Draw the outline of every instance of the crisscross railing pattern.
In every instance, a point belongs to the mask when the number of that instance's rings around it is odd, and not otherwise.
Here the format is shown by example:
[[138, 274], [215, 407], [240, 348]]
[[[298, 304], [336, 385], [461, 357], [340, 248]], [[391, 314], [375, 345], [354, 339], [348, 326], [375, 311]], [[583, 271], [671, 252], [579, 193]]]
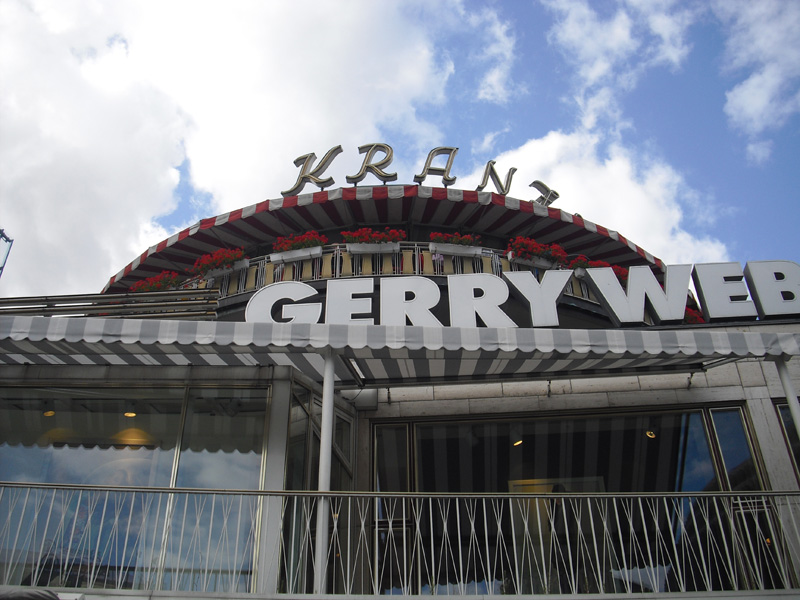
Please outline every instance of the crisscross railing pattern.
[[[552, 594], [723, 591], [743, 591], [797, 588], [800, 541], [800, 493], [617, 495], [528, 495], [326, 494], [327, 502], [312, 492], [215, 492], [186, 490], [4, 485], [0, 485], [0, 584], [212, 592], [374, 595]], [[330, 511], [328, 531], [321, 535], [315, 531], [318, 506]], [[313, 590], [317, 570], [324, 569], [326, 590]], [[314, 564], [318, 543], [326, 544], [327, 562]]]

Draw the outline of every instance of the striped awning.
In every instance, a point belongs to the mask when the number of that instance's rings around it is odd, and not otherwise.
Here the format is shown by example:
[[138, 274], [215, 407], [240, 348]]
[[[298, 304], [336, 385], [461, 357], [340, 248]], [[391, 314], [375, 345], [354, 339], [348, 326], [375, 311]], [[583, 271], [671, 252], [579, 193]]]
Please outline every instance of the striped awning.
[[541, 243], [559, 243], [570, 254], [588, 253], [595, 260], [604, 260], [620, 266], [647, 265], [663, 270], [661, 261], [619, 233], [559, 209], [494, 193], [407, 185], [342, 188], [267, 200], [214, 217], [204, 219], [151, 247], [112, 277], [102, 292], [124, 292], [136, 281], [169, 270], [184, 271], [192, 266], [197, 257], [221, 248], [247, 248], [272, 244], [279, 237], [311, 230], [328, 231], [352, 227], [395, 225], [401, 223], [418, 223], [433, 227], [442, 226], [465, 233], [471, 231], [504, 239], [520, 236], [534, 237]]
[[360, 385], [375, 386], [485, 380], [538, 379], [701, 370], [718, 361], [800, 355], [800, 334], [719, 331], [706, 329], [638, 330], [605, 330], [458, 328], [432, 328], [371, 325], [281, 324], [258, 323], [8, 316], [0, 318], [0, 365], [162, 365], [227, 366], [284, 365], [294, 367], [320, 383], [323, 379], [324, 353], [331, 349], [337, 355], [335, 379], [338, 387]]

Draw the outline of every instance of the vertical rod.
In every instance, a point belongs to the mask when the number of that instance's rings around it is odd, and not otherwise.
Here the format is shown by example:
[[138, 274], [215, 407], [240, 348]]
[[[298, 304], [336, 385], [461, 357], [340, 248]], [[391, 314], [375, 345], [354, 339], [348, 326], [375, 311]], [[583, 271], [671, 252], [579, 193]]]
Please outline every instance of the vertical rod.
[[781, 381], [793, 421], [799, 437], [800, 437], [800, 404], [792, 381], [788, 369], [785, 359], [782, 357], [775, 360], [776, 365], [779, 377]]
[[325, 355], [322, 400], [322, 406], [318, 484], [318, 490], [320, 494], [317, 509], [314, 594], [325, 594], [328, 538], [328, 499], [324, 494], [330, 491], [330, 475], [331, 469], [334, 413], [333, 407], [334, 401], [334, 357], [332, 349], [328, 349]]

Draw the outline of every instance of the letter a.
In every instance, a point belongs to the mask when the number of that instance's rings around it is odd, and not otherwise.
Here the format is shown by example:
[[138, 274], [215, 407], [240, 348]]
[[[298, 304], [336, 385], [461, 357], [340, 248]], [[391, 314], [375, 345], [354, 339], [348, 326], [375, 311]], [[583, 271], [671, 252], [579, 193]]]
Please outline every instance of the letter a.
[[[427, 175], [441, 175], [444, 186], [455, 184], [456, 177], [448, 175], [456, 154], [459, 148], [449, 147], [438, 147], [430, 151], [423, 169], [421, 173], [414, 176], [414, 181], [418, 183], [423, 183]], [[438, 156], [448, 154], [447, 162], [445, 167], [435, 167], [431, 166], [433, 159]]]
[[284, 197], [298, 194], [307, 183], [312, 183], [317, 185], [323, 189], [333, 184], [335, 180], [331, 177], [323, 179], [320, 177], [329, 166], [334, 159], [343, 151], [341, 145], [337, 145], [329, 150], [320, 162], [320, 164], [312, 171], [312, 166], [317, 157], [313, 152], [299, 157], [294, 161], [294, 165], [299, 167], [302, 165], [301, 171], [295, 184], [291, 189], [281, 192]]

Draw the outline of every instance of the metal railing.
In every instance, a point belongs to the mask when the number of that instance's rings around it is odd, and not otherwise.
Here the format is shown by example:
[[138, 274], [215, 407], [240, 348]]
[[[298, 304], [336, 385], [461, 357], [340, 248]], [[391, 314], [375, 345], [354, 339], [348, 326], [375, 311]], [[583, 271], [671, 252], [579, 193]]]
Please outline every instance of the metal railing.
[[[797, 589], [800, 542], [800, 493], [699, 494], [695, 495], [423, 495], [281, 493], [45, 486], [0, 484], [0, 585], [188, 591], [226, 593], [462, 595], [614, 593]], [[319, 505], [330, 511], [328, 531], [319, 537], [314, 529]], [[315, 564], [315, 547], [321, 542], [328, 551], [325, 565]], [[313, 590], [317, 569], [324, 569], [325, 590]]]
[[[271, 263], [268, 256], [251, 258], [248, 267], [227, 273], [210, 282], [206, 282], [199, 278], [191, 281], [189, 285], [206, 285], [219, 288], [220, 298], [252, 291], [278, 281], [297, 281], [306, 282], [319, 280], [361, 276], [419, 275], [424, 276], [444, 276], [456, 274], [488, 273], [500, 276], [505, 272], [521, 270], [532, 271], [540, 280], [543, 275], [543, 270], [510, 261], [501, 250], [482, 248], [480, 255], [462, 256], [430, 252], [429, 243], [411, 242], [400, 242], [398, 252], [359, 254], [348, 252], [346, 244], [333, 244], [324, 246], [322, 256], [278, 264]], [[593, 294], [583, 281], [573, 279], [565, 292], [569, 295], [597, 302]]]
[[216, 318], [219, 294], [217, 290], [209, 289], [183, 289], [174, 291], [154, 292], [143, 292], [119, 294], [96, 294], [0, 298], [0, 315], [63, 316], [78, 316], [112, 318], [135, 316], [137, 318], [212, 320]]

